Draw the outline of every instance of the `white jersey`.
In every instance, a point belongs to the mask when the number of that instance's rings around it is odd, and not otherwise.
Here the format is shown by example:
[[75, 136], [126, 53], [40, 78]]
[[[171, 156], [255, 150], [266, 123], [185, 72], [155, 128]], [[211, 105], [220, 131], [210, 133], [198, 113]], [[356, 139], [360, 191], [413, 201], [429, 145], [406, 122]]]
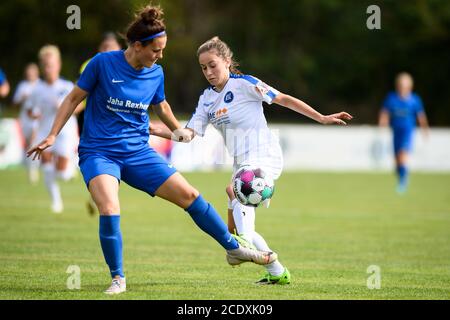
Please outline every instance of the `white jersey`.
[[[32, 110], [33, 114], [40, 115], [37, 133], [37, 141], [43, 140], [49, 133], [53, 124], [57, 111], [64, 99], [70, 92], [74, 86], [72, 82], [60, 79], [51, 84], [43, 81], [37, 84], [31, 95], [24, 105], [27, 110]], [[56, 149], [61, 149], [59, 153], [60, 155], [64, 155], [70, 152], [76, 140], [78, 140], [78, 132], [77, 123], [75, 117], [72, 115], [63, 128], [57, 138], [62, 143], [55, 143]], [[56, 146], [61, 144], [62, 148]], [[67, 144], [67, 148], [63, 146], [65, 144]]]
[[193, 129], [198, 135], [203, 136], [209, 122], [220, 132], [230, 155], [234, 157], [235, 168], [244, 164], [250, 164], [259, 165], [270, 160], [278, 169], [272, 175], [277, 177], [281, 173], [282, 161], [282, 155], [277, 136], [272, 133], [269, 129], [264, 115], [262, 101], [270, 104], [280, 92], [252, 76], [230, 74], [230, 78], [221, 92], [217, 92], [211, 87], [205, 90], [200, 97], [196, 110], [186, 127]]
[[42, 80], [38, 79], [33, 82], [26, 80], [22, 80], [18, 85], [13, 97], [13, 104], [21, 104], [21, 108], [19, 118], [24, 135], [28, 138], [37, 125], [37, 121], [31, 118], [27, 115], [26, 102], [35, 88]]

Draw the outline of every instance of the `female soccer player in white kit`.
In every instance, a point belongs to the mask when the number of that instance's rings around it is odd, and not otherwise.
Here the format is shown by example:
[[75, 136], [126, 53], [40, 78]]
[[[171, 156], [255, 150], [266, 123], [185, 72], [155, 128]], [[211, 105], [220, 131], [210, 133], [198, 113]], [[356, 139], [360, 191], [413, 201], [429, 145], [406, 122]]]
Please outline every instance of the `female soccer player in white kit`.
[[[13, 104], [14, 104], [20, 107], [19, 121], [21, 129], [25, 142], [25, 150], [28, 150], [32, 143], [35, 137], [38, 124], [38, 120], [33, 118], [29, 115], [25, 106], [27, 100], [30, 96], [36, 86], [40, 82], [39, 75], [39, 67], [34, 63], [29, 63], [25, 69], [25, 79], [19, 82], [13, 97]], [[28, 158], [25, 159], [25, 164], [27, 168], [29, 182], [34, 184], [38, 181], [39, 175], [39, 163], [35, 162]]]
[[[49, 131], [50, 131], [58, 109], [66, 96], [70, 93], [74, 86], [72, 82], [60, 78], [61, 61], [60, 52], [56, 46], [50, 45], [46, 45], [39, 50], [39, 58], [44, 80], [37, 84], [25, 106], [34, 115], [39, 117], [39, 122], [36, 137], [37, 141], [41, 141], [47, 137]], [[66, 126], [63, 128], [54, 145], [43, 152], [41, 157], [45, 183], [51, 198], [51, 210], [55, 213], [61, 213], [63, 210], [63, 204], [57, 178], [65, 181], [71, 178], [73, 174], [73, 170], [71, 162], [74, 156], [78, 143], [78, 132], [76, 118], [72, 115], [68, 120]]]
[[[269, 130], [263, 111], [262, 101], [270, 104], [275, 103], [293, 110], [319, 122], [323, 124], [346, 124], [344, 120], [349, 120], [353, 117], [345, 112], [324, 116], [305, 103], [291, 96], [282, 93], [267, 85], [253, 76], [241, 74], [236, 68], [237, 64], [233, 59], [233, 53], [227, 45], [216, 36], [200, 46], [197, 53], [203, 73], [211, 86], [204, 91], [200, 98], [194, 114], [184, 129], [170, 138], [184, 142], [189, 142], [196, 134], [203, 136], [209, 122], [221, 133], [229, 153], [234, 157], [233, 176], [241, 166], [250, 165], [261, 168], [275, 180], [280, 176], [283, 165], [283, 160], [281, 148], [275, 135]], [[255, 208], [251, 206], [245, 206], [236, 201], [230, 184], [225, 188], [229, 198], [228, 225], [230, 232], [237, 231], [238, 235], [254, 245], [258, 250], [271, 251], [263, 237], [255, 231]], [[267, 273], [256, 283], [263, 284], [290, 284], [290, 273], [277, 259], [273, 263], [266, 265]], [[152, 134], [168, 137], [168, 132], [159, 131]]]

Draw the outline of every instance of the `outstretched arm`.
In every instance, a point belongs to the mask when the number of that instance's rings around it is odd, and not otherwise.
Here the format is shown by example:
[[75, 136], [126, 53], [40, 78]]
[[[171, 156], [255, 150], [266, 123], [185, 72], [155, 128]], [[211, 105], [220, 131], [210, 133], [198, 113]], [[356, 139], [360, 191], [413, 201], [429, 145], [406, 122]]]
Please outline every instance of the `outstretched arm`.
[[174, 115], [168, 102], [165, 100], [160, 103], [153, 106], [153, 109], [159, 118], [167, 127], [158, 127], [150, 126], [150, 134], [164, 138], [173, 140], [181, 142], [189, 142], [193, 139], [194, 135], [193, 130], [186, 128], [182, 128], [179, 122]]
[[323, 115], [310, 106], [304, 102], [287, 94], [280, 93], [273, 99], [273, 103], [275, 103], [288, 108], [294, 111], [304, 115], [322, 124], [339, 124], [346, 125], [346, 122], [343, 120], [351, 120], [353, 117], [346, 112], [341, 112], [329, 115]]
[[47, 148], [54, 144], [56, 137], [59, 133], [81, 101], [85, 99], [88, 93], [77, 86], [75, 86], [72, 91], [68, 94], [62, 103], [58, 110], [50, 132], [46, 139], [45, 139], [38, 144], [34, 146], [27, 151], [28, 158], [34, 154], [33, 160], [37, 158], [40, 159], [41, 153]]

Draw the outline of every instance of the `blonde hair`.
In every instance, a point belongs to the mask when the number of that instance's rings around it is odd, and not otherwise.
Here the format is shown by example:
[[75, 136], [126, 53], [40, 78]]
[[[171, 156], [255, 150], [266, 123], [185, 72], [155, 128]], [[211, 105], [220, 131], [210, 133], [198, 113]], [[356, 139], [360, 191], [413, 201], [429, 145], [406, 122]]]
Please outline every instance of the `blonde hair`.
[[61, 61], [61, 54], [59, 48], [55, 45], [44, 45], [39, 51], [38, 56], [40, 60], [44, 59], [46, 56], [53, 55], [56, 57]]
[[213, 50], [217, 50], [217, 55], [225, 60], [229, 59], [231, 61], [230, 68], [230, 72], [236, 74], [243, 74], [237, 67], [240, 65], [233, 59], [234, 54], [229, 47], [224, 41], [220, 40], [218, 36], [215, 36], [204, 43], [198, 48], [197, 53], [198, 58], [202, 53], [207, 52]]
[[411, 86], [415, 85], [414, 84], [414, 81], [412, 75], [410, 73], [406, 72], [401, 72], [396, 76], [395, 80], [395, 84], [397, 84], [403, 79], [408, 79], [406, 80], [410, 81]]

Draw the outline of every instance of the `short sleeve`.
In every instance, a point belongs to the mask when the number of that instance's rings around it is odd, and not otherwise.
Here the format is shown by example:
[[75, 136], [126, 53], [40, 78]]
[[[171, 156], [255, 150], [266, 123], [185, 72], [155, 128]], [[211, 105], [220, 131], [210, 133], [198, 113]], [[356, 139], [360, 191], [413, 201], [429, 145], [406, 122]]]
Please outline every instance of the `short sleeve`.
[[392, 98], [391, 100], [392, 95], [390, 94], [388, 94], [383, 101], [382, 106], [382, 110], [385, 111], [390, 112], [392, 103], [391, 104]]
[[269, 104], [272, 104], [273, 100], [280, 92], [257, 78], [250, 76], [246, 75], [243, 77], [247, 82], [246, 90], [248, 94], [259, 101], [263, 101]]
[[415, 113], [417, 114], [422, 113], [424, 112], [424, 108], [422, 100], [418, 95], [415, 95]]
[[24, 94], [24, 83], [21, 81], [18, 85], [16, 90], [15, 92], [12, 100], [14, 104], [18, 104], [22, 99]]
[[37, 99], [36, 94], [37, 90], [33, 90], [28, 98], [29, 99], [26, 99], [23, 105], [24, 109], [26, 110], [30, 110], [37, 109]]
[[70, 81], [66, 81], [65, 85], [64, 86], [64, 91], [58, 98], [58, 105], [59, 107], [70, 92], [71, 92], [74, 87], [74, 84]]
[[100, 66], [99, 65], [101, 58], [101, 53], [99, 53], [90, 60], [86, 66], [81, 74], [79, 79], [77, 82], [77, 86], [84, 90], [88, 92], [91, 92], [95, 87], [97, 83], [99, 74], [99, 70]]
[[0, 85], [3, 85], [6, 81], [6, 79], [7, 81], [6, 76], [2, 70], [0, 68]]
[[165, 96], [164, 79], [164, 74], [162, 73], [160, 82], [153, 98], [150, 104], [153, 105], [159, 104], [160, 103], [165, 100]]
[[186, 128], [189, 128], [195, 131], [195, 133], [201, 136], [205, 135], [206, 128], [209, 122], [207, 113], [204, 107], [203, 103], [203, 95], [201, 95], [199, 99], [198, 105], [194, 113], [191, 118], [186, 125]]

